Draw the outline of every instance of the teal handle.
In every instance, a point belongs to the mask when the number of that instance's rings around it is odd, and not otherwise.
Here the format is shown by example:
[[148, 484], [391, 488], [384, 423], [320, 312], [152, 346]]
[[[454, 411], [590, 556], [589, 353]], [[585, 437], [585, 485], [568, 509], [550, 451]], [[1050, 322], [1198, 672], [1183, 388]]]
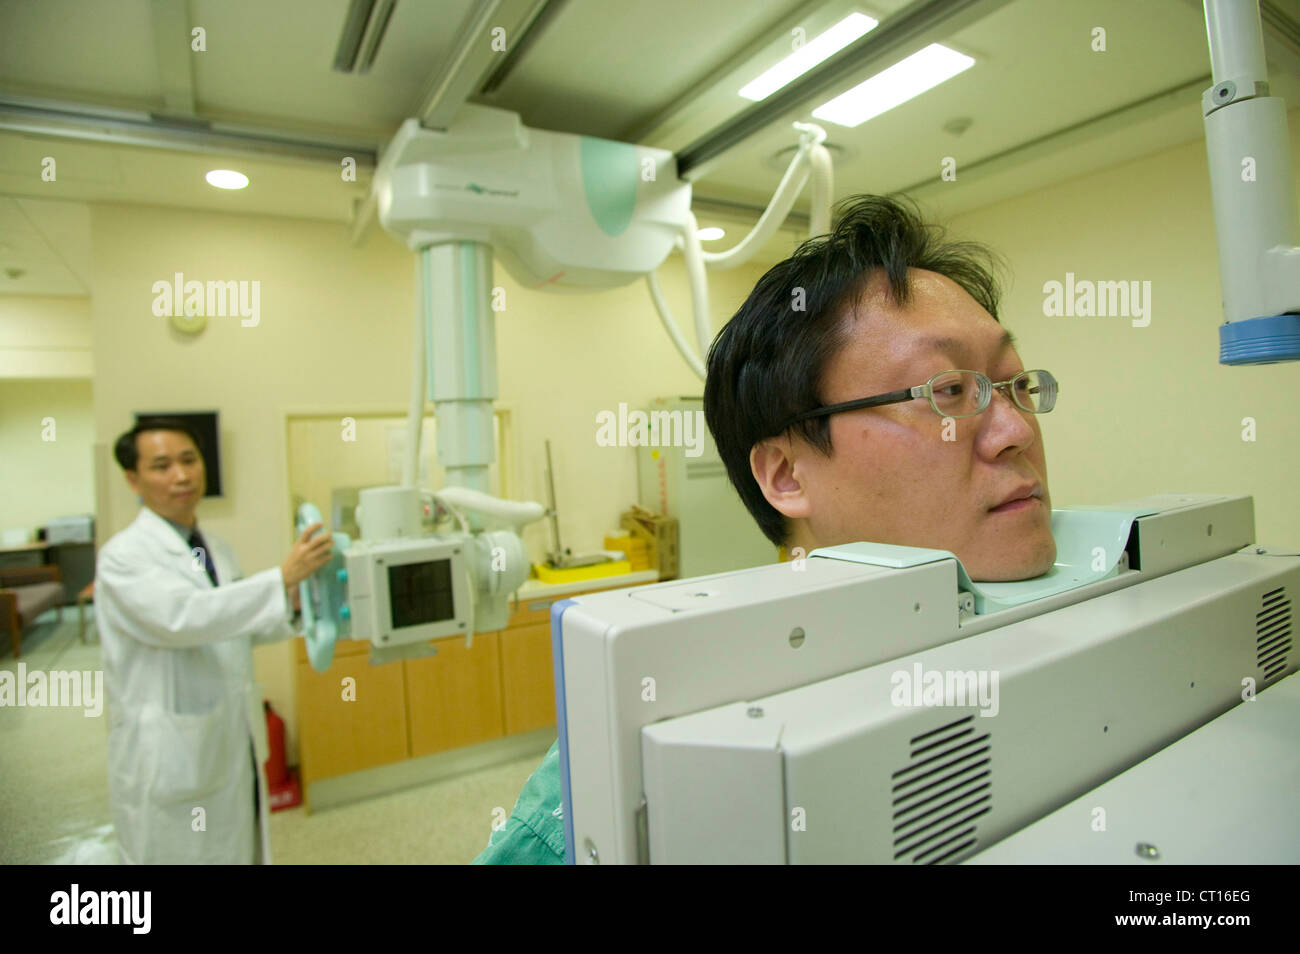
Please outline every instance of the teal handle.
[[[345, 592], [343, 588], [343, 555], [349, 547], [350, 539], [346, 534], [333, 533], [334, 547], [330, 560], [300, 584], [300, 601], [307, 652], [312, 668], [319, 672], [327, 671], [332, 663], [336, 643], [347, 623], [340, 625], [340, 619], [346, 620]], [[298, 533], [323, 520], [317, 507], [309, 502], [299, 506], [297, 521]]]

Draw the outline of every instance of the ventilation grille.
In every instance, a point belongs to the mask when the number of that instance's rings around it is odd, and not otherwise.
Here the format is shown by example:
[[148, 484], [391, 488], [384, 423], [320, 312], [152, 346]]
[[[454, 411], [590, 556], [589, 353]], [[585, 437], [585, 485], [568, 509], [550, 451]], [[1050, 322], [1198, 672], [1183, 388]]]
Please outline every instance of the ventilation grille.
[[978, 844], [977, 819], [991, 810], [991, 745], [989, 733], [980, 734], [974, 725], [975, 715], [971, 715], [912, 739], [910, 759], [907, 766], [893, 773], [893, 805], [894, 859], [914, 864], [937, 864], [955, 860]]
[[1264, 681], [1268, 682], [1285, 670], [1291, 645], [1292, 622], [1291, 603], [1285, 592], [1285, 587], [1280, 587], [1264, 594], [1261, 601], [1261, 610], [1256, 614], [1257, 644], [1257, 665], [1264, 671]]

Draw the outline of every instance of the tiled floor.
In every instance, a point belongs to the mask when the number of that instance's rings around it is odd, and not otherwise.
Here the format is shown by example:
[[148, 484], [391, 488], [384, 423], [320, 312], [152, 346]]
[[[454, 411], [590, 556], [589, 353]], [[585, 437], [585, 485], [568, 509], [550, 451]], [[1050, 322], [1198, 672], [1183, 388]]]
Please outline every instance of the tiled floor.
[[[87, 717], [83, 709], [0, 706], [0, 863], [111, 864], [117, 861], [108, 797], [106, 753], [107, 719]], [[462, 864], [471, 861], [486, 844], [495, 807], [511, 809], [524, 782], [541, 761], [542, 753], [458, 777], [307, 815], [301, 807], [272, 813], [272, 856], [277, 864]], [[29, 670], [98, 670], [102, 664], [92, 622], [88, 621], [89, 645], [79, 642], [76, 609], [67, 608], [61, 625], [51, 612], [24, 634], [22, 660], [13, 659], [5, 632], [0, 650], [0, 668], [16, 673], [19, 660]]]

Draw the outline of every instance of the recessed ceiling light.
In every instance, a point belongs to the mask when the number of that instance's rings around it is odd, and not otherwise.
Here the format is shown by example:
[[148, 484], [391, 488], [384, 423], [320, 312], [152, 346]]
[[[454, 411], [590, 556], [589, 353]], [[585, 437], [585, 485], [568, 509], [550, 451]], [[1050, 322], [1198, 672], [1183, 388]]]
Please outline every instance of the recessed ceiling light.
[[938, 44], [932, 44], [815, 109], [811, 116], [848, 127], [854, 127], [911, 99], [964, 71], [974, 64], [974, 59]]
[[760, 101], [791, 82], [874, 28], [879, 21], [860, 13], [853, 13], [783, 59], [740, 90], [738, 95], [754, 101]]
[[722, 228], [716, 227], [709, 227], [698, 230], [697, 235], [701, 241], [712, 241], [720, 239], [724, 237], [726, 233]]
[[248, 176], [236, 171], [219, 169], [210, 171], [205, 176], [207, 182], [211, 185], [218, 188], [232, 190], [245, 188], [249, 182]]

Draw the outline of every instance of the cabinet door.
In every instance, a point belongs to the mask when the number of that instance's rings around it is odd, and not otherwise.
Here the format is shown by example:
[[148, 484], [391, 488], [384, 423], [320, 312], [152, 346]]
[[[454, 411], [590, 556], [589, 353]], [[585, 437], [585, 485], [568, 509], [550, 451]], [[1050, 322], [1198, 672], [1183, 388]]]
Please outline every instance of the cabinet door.
[[298, 700], [301, 766], [304, 782], [316, 781], [408, 758], [405, 688], [402, 667], [397, 664], [372, 666], [367, 655], [336, 656], [328, 672], [318, 673], [307, 663], [298, 663]]
[[435, 641], [438, 647], [438, 655], [402, 662], [406, 675], [411, 748], [411, 756], [415, 757], [499, 738], [504, 734], [502, 712], [498, 633], [475, 634], [471, 648], [465, 649], [465, 638], [457, 636]]
[[551, 626], [549, 621], [514, 627], [501, 632], [501, 667], [504, 696], [505, 730], [508, 735], [525, 732], [556, 724]]

